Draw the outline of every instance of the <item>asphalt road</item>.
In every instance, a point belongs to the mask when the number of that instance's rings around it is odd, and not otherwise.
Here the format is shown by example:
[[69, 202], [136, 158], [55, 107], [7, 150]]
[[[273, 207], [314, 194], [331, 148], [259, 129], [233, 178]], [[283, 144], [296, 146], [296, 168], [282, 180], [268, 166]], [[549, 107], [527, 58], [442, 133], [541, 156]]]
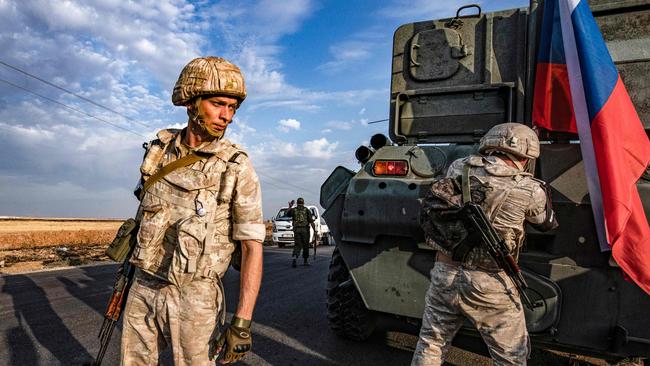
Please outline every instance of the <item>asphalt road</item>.
[[[79, 365], [92, 360], [98, 349], [97, 333], [101, 325], [106, 304], [110, 296], [117, 266], [113, 263], [0, 277], [0, 365]], [[377, 331], [367, 342], [353, 342], [336, 337], [328, 328], [325, 304], [325, 288], [330, 257], [333, 247], [319, 247], [318, 259], [309, 267], [290, 268], [290, 248], [279, 249], [266, 247], [264, 277], [255, 313], [253, 329], [253, 352], [238, 364], [258, 365], [410, 365], [411, 352], [387, 346], [387, 335], [395, 333]], [[451, 365], [490, 365], [489, 359], [453, 348], [449, 360]], [[230, 269], [224, 280], [227, 297], [227, 309], [233, 309], [237, 304], [239, 273]], [[119, 365], [119, 325], [115, 331], [103, 365]], [[558, 363], [549, 361], [548, 355], [534, 354], [528, 365], [567, 365], [566, 361]], [[170, 365], [168, 352], [162, 356], [163, 365]], [[407, 337], [407, 344], [414, 339]]]
[[[0, 277], [0, 365], [79, 365], [90, 360], [98, 350], [97, 333], [103, 319], [103, 311], [111, 293], [116, 265], [97, 265], [77, 268]], [[290, 249], [266, 248], [263, 286], [256, 309], [253, 330], [253, 353], [239, 364], [258, 365], [408, 365], [412, 354], [385, 346], [384, 334], [379, 333], [367, 342], [360, 343], [343, 340], [330, 332], [327, 325], [325, 302], [325, 286], [332, 247], [319, 247], [319, 255], [311, 267], [290, 268]], [[224, 280], [227, 296], [227, 305], [231, 310], [236, 306], [239, 276], [237, 272], [230, 270]], [[103, 365], [118, 365], [120, 331], [116, 329]]]

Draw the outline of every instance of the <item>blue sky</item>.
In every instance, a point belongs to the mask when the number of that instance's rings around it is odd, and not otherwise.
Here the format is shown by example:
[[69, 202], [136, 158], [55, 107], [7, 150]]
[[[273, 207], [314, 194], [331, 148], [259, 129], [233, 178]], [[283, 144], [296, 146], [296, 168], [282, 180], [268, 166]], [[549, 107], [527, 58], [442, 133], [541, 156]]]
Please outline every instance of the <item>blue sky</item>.
[[[303, 195], [308, 203], [317, 203], [320, 186], [334, 167], [342, 165], [355, 170], [354, 150], [377, 132], [386, 133], [388, 123], [366, 124], [370, 121], [387, 118], [390, 81], [391, 42], [394, 30], [403, 23], [454, 16], [456, 9], [467, 2], [410, 0], [376, 1], [205, 1], [164, 0], [150, 1], [90, 0], [80, 1], [0, 0], [0, 60], [118, 112], [110, 112], [0, 64], [0, 199], [0, 216], [96, 217], [129, 217], [138, 205], [131, 192], [137, 180], [143, 142], [153, 138], [158, 129], [186, 125], [185, 110], [170, 104], [171, 89], [182, 67], [192, 58], [202, 55], [223, 56], [242, 67], [250, 94], [225, 135], [246, 148], [262, 181], [265, 219], [270, 217], [289, 200]], [[527, 6], [527, 1], [480, 1], [484, 11]]]

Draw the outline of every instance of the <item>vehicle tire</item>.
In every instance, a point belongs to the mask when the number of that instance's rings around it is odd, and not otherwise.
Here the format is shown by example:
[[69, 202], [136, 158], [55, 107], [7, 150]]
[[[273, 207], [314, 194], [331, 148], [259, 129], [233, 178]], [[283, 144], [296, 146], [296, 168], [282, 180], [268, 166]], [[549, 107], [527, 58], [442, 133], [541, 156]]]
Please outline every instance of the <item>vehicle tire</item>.
[[284, 248], [285, 246], [285, 244], [281, 242], [278, 242], [278, 247], [280, 248]]
[[327, 291], [327, 312], [329, 325], [333, 332], [339, 336], [358, 341], [365, 340], [371, 335], [375, 328], [376, 324], [376, 314], [366, 308], [361, 297], [356, 288], [353, 282], [349, 272], [338, 249], [336, 247], [333, 252], [329, 268]]

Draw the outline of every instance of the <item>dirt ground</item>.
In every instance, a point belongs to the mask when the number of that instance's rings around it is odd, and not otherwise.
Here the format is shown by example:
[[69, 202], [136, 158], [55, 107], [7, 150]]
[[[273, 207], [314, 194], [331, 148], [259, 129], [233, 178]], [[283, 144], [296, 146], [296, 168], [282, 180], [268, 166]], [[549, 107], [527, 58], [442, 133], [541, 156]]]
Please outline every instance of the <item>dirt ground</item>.
[[[50, 268], [81, 265], [110, 260], [103, 252], [113, 239], [123, 220], [32, 218], [6, 218], [0, 218], [0, 273], [22, 273]], [[266, 225], [267, 237], [266, 244], [271, 242], [271, 225], [269, 221]]]
[[71, 266], [109, 260], [104, 254], [105, 249], [114, 237], [117, 230], [121, 224], [123, 220], [65, 219], [13, 218], [0, 218], [0, 273], [15, 273], [26, 272], [53, 267]]

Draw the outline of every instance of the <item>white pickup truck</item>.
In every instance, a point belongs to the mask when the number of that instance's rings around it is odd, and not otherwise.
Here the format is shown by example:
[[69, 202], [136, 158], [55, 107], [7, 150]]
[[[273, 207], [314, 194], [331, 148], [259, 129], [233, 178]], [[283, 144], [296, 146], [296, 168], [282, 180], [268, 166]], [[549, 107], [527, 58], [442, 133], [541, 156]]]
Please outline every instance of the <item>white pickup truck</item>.
[[[273, 244], [281, 248], [287, 245], [294, 245], [293, 229], [292, 224], [292, 219], [286, 215], [288, 207], [281, 208], [273, 219], [273, 223], [272, 238]], [[329, 245], [332, 243], [329, 230], [324, 220], [321, 218], [319, 210], [316, 206], [305, 206], [310, 210], [316, 229], [316, 231], [321, 239], [319, 244], [325, 245]], [[310, 228], [310, 241], [313, 240], [314, 234], [314, 230]]]

